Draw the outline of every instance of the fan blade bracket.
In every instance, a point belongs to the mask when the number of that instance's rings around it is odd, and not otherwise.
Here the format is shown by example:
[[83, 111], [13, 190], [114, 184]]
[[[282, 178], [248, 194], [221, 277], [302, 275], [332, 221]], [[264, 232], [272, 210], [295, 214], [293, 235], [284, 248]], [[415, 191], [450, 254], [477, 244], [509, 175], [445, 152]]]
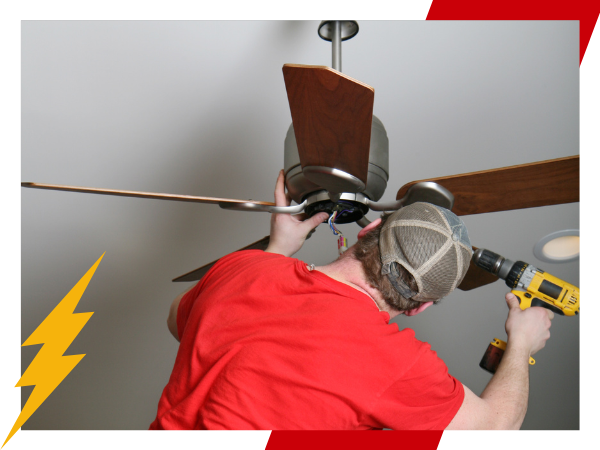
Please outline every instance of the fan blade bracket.
[[306, 166], [301, 170], [306, 178], [317, 185], [323, 187], [333, 195], [341, 193], [360, 193], [365, 189], [366, 184], [358, 178], [344, 171], [334, 168], [322, 166]]
[[378, 211], [393, 211], [417, 202], [424, 202], [431, 203], [444, 208], [451, 210], [454, 203], [454, 196], [448, 189], [434, 182], [418, 182], [410, 186], [402, 197], [394, 202], [377, 202], [367, 201], [367, 204], [371, 210]]
[[234, 203], [230, 202], [221, 202], [217, 204], [223, 209], [239, 211], [248, 211], [263, 212], [287, 214], [298, 214], [303, 212], [307, 204], [306, 200], [300, 204], [291, 206], [284, 206], [266, 205], [248, 202], [243, 203], [239, 202]]

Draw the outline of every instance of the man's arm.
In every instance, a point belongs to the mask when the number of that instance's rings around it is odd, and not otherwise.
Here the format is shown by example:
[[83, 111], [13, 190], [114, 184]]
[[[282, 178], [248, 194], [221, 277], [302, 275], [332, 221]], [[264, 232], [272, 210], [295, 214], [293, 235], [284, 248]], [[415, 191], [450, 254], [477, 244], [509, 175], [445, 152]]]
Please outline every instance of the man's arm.
[[[321, 223], [328, 218], [327, 213], [319, 213], [303, 221], [305, 215], [275, 214], [271, 214], [271, 221], [270, 242], [268, 247], [265, 251], [272, 253], [276, 253], [290, 257], [300, 249], [310, 231], [315, 228]], [[289, 195], [285, 191], [284, 171], [281, 170], [277, 179], [274, 198], [276, 206], [289, 206], [291, 202]]]
[[[309, 232], [329, 217], [326, 213], [319, 213], [308, 219], [304, 220], [303, 215], [299, 215], [293, 216], [289, 214], [272, 214], [271, 219], [271, 223], [270, 242], [268, 247], [265, 251], [272, 253], [277, 253], [289, 257], [296, 253], [302, 246]], [[196, 285], [194, 285], [175, 298], [171, 305], [167, 322], [168, 328], [172, 335], [179, 341], [177, 326], [177, 313], [179, 304], [184, 295]], [[289, 195], [285, 191], [284, 171], [281, 170], [277, 179], [274, 196], [276, 206], [289, 206], [291, 202]]]
[[447, 429], [519, 429], [524, 419], [527, 408], [529, 391], [529, 357], [544, 347], [547, 340], [550, 336], [549, 330], [553, 316], [551, 311], [538, 307], [521, 310], [518, 301], [514, 295], [510, 293], [506, 296], [509, 312], [506, 327], [508, 337], [507, 346], [499, 367], [480, 397], [476, 396], [471, 390], [464, 386], [465, 396], [461, 407]]
[[169, 330], [176, 340], [180, 342], [180, 337], [178, 336], [177, 321], [177, 313], [180, 302], [184, 295], [192, 289], [196, 285], [194, 284], [189, 288], [175, 298], [170, 307], [169, 314], [167, 320], [167, 325]]

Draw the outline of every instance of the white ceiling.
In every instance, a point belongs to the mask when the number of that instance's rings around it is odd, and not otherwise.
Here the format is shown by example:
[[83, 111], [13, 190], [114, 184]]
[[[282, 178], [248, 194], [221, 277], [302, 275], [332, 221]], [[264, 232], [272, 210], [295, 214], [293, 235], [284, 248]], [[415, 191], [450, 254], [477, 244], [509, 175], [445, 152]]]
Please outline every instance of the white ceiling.
[[[283, 164], [283, 140], [291, 120], [281, 69], [284, 63], [331, 65], [331, 44], [317, 37], [318, 22], [277, 21], [61, 22], [30, 21], [22, 23], [22, 181], [209, 196], [271, 200], [276, 174]], [[22, 342], [103, 252], [107, 252], [76, 311], [96, 312], [68, 351], [87, 355], [24, 428], [109, 429], [148, 427], [162, 389], [168, 378], [177, 347], [164, 325], [170, 301], [189, 285], [170, 283], [172, 278], [268, 235], [269, 214], [225, 211], [214, 206], [22, 189]], [[342, 72], [375, 88], [374, 114], [384, 122], [390, 141], [390, 180], [382, 201], [393, 200], [398, 189], [409, 181], [550, 159], [579, 154], [579, 38], [577, 22], [492, 22], [359, 21], [359, 35], [343, 44]], [[467, 293], [458, 291], [422, 316], [397, 320], [400, 327], [410, 326], [447, 362], [450, 372], [478, 394], [490, 378], [477, 364], [492, 337], [504, 338], [506, 285], [499, 283]], [[555, 318], [551, 338], [531, 371], [531, 402], [524, 428], [579, 428], [579, 318]], [[465, 217], [473, 245], [489, 248], [513, 260], [524, 260], [572, 283], [579, 284], [579, 262], [548, 264], [536, 260], [531, 249], [540, 238], [559, 229], [579, 229], [579, 203]], [[296, 257], [309, 263], [322, 264], [335, 259], [337, 250], [334, 236], [323, 225]], [[340, 227], [353, 243], [359, 228], [351, 223]], [[23, 370], [38, 349], [23, 348]], [[556, 390], [548, 374], [568, 383]]]

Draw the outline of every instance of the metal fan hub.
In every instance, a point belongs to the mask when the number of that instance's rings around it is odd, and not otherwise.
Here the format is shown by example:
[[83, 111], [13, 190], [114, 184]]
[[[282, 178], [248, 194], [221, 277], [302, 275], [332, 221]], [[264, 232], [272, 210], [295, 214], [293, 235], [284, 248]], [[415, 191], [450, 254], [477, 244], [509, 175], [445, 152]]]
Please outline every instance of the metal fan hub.
[[356, 192], [362, 192], [366, 186], [360, 179], [342, 170], [323, 166], [305, 166], [302, 171], [305, 177], [316, 185], [327, 186], [329, 193]]
[[295, 202], [300, 203], [310, 195], [321, 190], [326, 190], [338, 193], [343, 192], [360, 192], [373, 201], [379, 200], [384, 194], [389, 176], [389, 142], [384, 125], [377, 117], [373, 115], [371, 131], [367, 182], [361, 190], [357, 188], [358, 184], [354, 181], [352, 176], [341, 171], [330, 168], [301, 167], [300, 159], [294, 131], [293, 124], [289, 126], [284, 145], [284, 167], [286, 179], [286, 186], [291, 197]]

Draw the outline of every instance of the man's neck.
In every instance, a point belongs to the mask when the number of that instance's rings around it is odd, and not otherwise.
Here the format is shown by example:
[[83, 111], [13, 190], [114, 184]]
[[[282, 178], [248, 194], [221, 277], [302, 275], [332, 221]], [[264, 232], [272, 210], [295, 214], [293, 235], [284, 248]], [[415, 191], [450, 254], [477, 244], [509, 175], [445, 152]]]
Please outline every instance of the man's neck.
[[361, 262], [355, 259], [352, 254], [354, 248], [349, 248], [343, 256], [329, 264], [322, 266], [318, 266], [313, 269], [321, 272], [333, 279], [356, 289], [372, 298], [380, 310], [388, 312], [392, 318], [399, 314], [399, 312], [391, 308], [385, 301], [380, 292], [369, 283], [364, 272]]

